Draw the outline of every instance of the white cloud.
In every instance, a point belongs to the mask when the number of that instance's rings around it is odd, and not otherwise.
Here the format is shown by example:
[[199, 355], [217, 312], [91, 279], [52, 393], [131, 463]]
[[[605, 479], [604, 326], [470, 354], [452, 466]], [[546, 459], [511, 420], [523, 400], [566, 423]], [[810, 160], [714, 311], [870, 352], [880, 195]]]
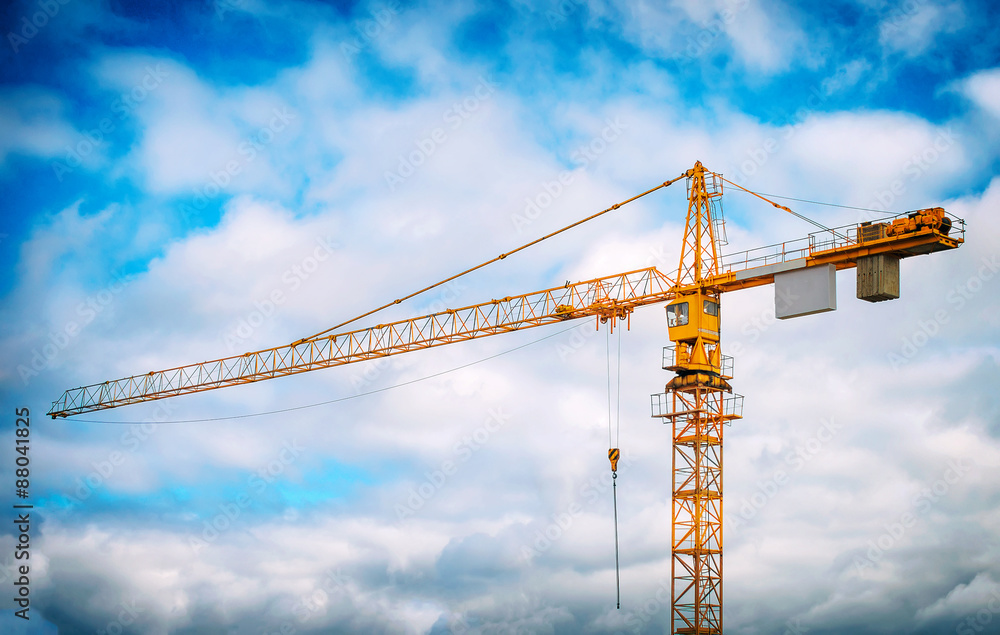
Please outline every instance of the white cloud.
[[[293, 128], [233, 191], [254, 190], [228, 202], [218, 225], [157, 242], [158, 254], [30, 388], [42, 400], [69, 386], [286, 342], [340, 321], [677, 175], [700, 158], [712, 169], [739, 167], [773, 136], [779, 143], [749, 175], [748, 185], [782, 194], [862, 206], [936, 142], [948, 126], [893, 112], [802, 112], [793, 128], [762, 124], [720, 100], [707, 107], [686, 105], [652, 66], [639, 64], [661, 84], [653, 95], [624, 78], [622, 95], [593, 104], [567, 98], [543, 113], [514, 86], [498, 86], [454, 129], [444, 119], [452, 106], [476, 95], [479, 67], [449, 59], [433, 34], [400, 23], [371, 49], [403, 64], [403, 48], [417, 42], [414, 66], [426, 93], [398, 102], [365, 96], [353, 66], [333, 42], [317, 43], [310, 61], [259, 86], [220, 88], [176, 62], [130, 55], [106, 59], [96, 72], [113, 96], [142, 83], [147, 64], [169, 64], [170, 75], [133, 113], [141, 133], [128, 167], [156, 192], [183, 193], [222, 158], [217, 149], [268, 123], [271, 110], [287, 102], [299, 116]], [[588, 319], [576, 329], [482, 364], [353, 401], [248, 419], [160, 427], [99, 485], [86, 504], [51, 512], [41, 529], [38, 554], [50, 563], [37, 587], [40, 608], [76, 630], [103, 628], [132, 592], [144, 603], [143, 630], [309, 627], [346, 632], [438, 632], [463, 620], [486, 629], [617, 631], [629, 616], [658, 629], [667, 613], [615, 612], [610, 490], [608, 486], [605, 336]], [[987, 278], [959, 309], [949, 295], [973, 280], [996, 245], [999, 184], [944, 205], [970, 221], [970, 241], [959, 250], [903, 262], [903, 300], [873, 306], [853, 299], [851, 272], [841, 273], [838, 312], [776, 324], [770, 288], [727, 294], [723, 310], [726, 348], [739, 346], [734, 387], [747, 396], [746, 419], [727, 429], [727, 510], [738, 512], [780, 468], [790, 477], [741, 528], [727, 527], [726, 596], [734, 631], [781, 632], [789, 616], [802, 616], [808, 628], [834, 628], [850, 619], [886, 626], [926, 624], [974, 603], [991, 571], [997, 513], [988, 506], [1000, 481], [995, 399], [997, 295]], [[659, 347], [667, 342], [661, 308], [636, 311], [622, 340], [622, 446], [628, 461], [618, 480], [626, 606], [645, 606], [669, 574], [669, 430], [648, 416], [648, 394], [663, 389]], [[672, 270], [686, 201], [680, 184], [480, 273], [466, 284], [373, 317], [369, 323], [422, 312], [433, 305], [464, 305], [651, 264]], [[559, 331], [553, 328], [525, 331], [371, 362], [102, 413], [97, 418], [143, 419], [167, 403], [171, 420], [286, 409], [386, 387], [460, 367]], [[82, 267], [89, 255], [129, 241], [109, 238], [114, 212], [91, 219], [73, 207], [40, 232], [21, 260], [20, 296], [72, 310], [94, 288], [49, 268], [49, 253]], [[129, 451], [121, 427], [69, 423], [38, 429], [39, 482], [67, 495], [116, 451]], [[955, 459], [972, 455], [981, 461], [861, 578], [850, 567]], [[734, 250], [801, 235], [812, 229], [783, 213], [726, 194]], [[898, 205], [938, 203], [969, 165], [967, 149], [982, 140], [957, 137], [899, 197]], [[766, 24], [735, 44], [749, 67], [775, 70], [784, 46]], [[9, 359], [24, 359], [66, 315], [58, 312], [35, 333], [33, 311], [5, 343]], [[395, 191], [383, 178], [440, 126], [447, 137]], [[644, 4], [637, 16], [651, 51], [678, 16]], [[189, 544], [248, 491], [254, 500], [196, 555]], [[900, 368], [889, 357], [942, 309], [948, 318]], [[340, 246], [292, 289], [284, 274], [303, 264], [328, 235]], [[609, 119], [627, 126], [583, 167], [567, 156], [601, 137]], [[294, 185], [305, 204], [267, 200], [286, 174], [308, 175], [308, 185]], [[544, 192], [551, 200], [521, 233], [510, 220]], [[816, 445], [824, 418], [841, 427], [797, 468], [787, 457]], [[865, 64], [851, 62], [825, 88], [853, 85]], [[224, 333], [261, 318], [231, 352]], [[603, 53], [587, 59], [607, 77], [621, 71]], [[500, 430], [483, 432], [495, 407], [511, 416]], [[556, 196], [546, 189], [570, 166], [574, 180]], [[249, 480], [274, 466], [273, 481], [258, 495]], [[295, 439], [305, 448], [286, 464], [279, 459], [282, 446]], [[886, 596], [918, 597], [909, 611], [887, 605]], [[322, 584], [338, 568], [348, 576], [329, 591]], [[276, 289], [285, 295], [280, 307], [260, 308]], [[853, 222], [856, 211], [837, 211], [828, 217]], [[303, 625], [294, 611], [314, 600]], [[688, 8], [691, 19], [707, 19], [708, 9]]]
[[660, 57], [693, 61], [703, 58], [728, 43], [733, 49], [737, 61], [750, 70], [768, 75], [787, 70], [794, 62], [804, 62], [804, 34], [786, 11], [769, 11], [757, 3], [744, 0], [718, 0], [710, 3], [681, 2], [670, 5], [647, 2], [620, 4], [618, 8], [624, 20], [623, 27], [627, 35], [636, 36], [643, 48]]
[[943, 4], [925, 1], [905, 3], [893, 6], [879, 24], [880, 43], [891, 52], [902, 52], [909, 57], [916, 57], [933, 49], [939, 38], [943, 35], [956, 32], [965, 26], [967, 19], [962, 4], [958, 2]]
[[831, 95], [843, 90], [850, 89], [859, 83], [864, 75], [869, 73], [872, 69], [872, 65], [866, 60], [858, 58], [850, 61], [838, 68], [836, 72], [822, 82], [822, 89], [825, 95]]
[[[735, 12], [734, 23], [726, 28], [738, 57], [752, 70], [756, 70], [766, 74], [772, 74], [789, 69], [796, 62], [806, 62], [807, 58], [804, 34], [785, 11], [780, 9], [769, 11], [758, 3], [747, 1], [742, 3], [735, 3], [735, 10], [728, 4], [722, 11], [729, 9]], [[746, 4], [746, 9], [741, 12], [739, 6]]]
[[477, 72], [473, 67], [462, 69], [464, 77], [456, 76], [457, 69], [439, 45], [450, 37], [453, 26], [472, 15], [475, 8], [471, 3], [449, 3], [437, 7], [433, 14], [416, 11], [401, 4], [397, 5], [372, 3], [367, 14], [363, 14], [351, 24], [348, 36], [340, 48], [345, 44], [352, 45], [360, 49], [358, 53], [350, 52], [347, 57], [356, 62], [356, 55], [363, 51], [375, 51], [390, 65], [414, 69], [421, 86], [440, 88], [461, 84], [471, 79], [468, 75]]
[[962, 92], [980, 108], [995, 117], [1000, 118], [1000, 69], [995, 68], [978, 72], [963, 81], [961, 85]]
[[[4, 132], [0, 139], [0, 167], [4, 166], [10, 155], [20, 155], [45, 159], [64, 158], [78, 142], [86, 141], [65, 118], [65, 103], [57, 94], [42, 88], [29, 87], [13, 90], [8, 88], [0, 93], [0, 127]], [[88, 152], [79, 158], [89, 165], [93, 164], [95, 157]]]
[[[984, 610], [995, 615], [1000, 612], [1000, 584], [994, 581], [988, 573], [979, 573], [971, 582], [960, 584], [953, 589], [949, 591], [947, 595], [928, 607], [923, 608], [918, 612], [917, 617], [922, 620], [944, 616], [955, 618], [966, 616], [975, 616], [979, 611]], [[991, 605], [993, 609], [986, 609]]]
[[100, 60], [93, 70], [94, 76], [111, 95], [105, 116], [120, 125], [138, 124], [138, 143], [115, 173], [135, 177], [152, 193], [199, 197], [200, 206], [223, 193], [287, 191], [290, 184], [281, 180], [279, 158], [297, 126], [298, 114], [274, 88], [217, 88], [174, 60], [137, 53], [116, 53]]
[[22, 248], [21, 273], [28, 281], [39, 283], [44, 280], [49, 281], [57, 262], [69, 254], [80, 257], [100, 241], [118, 207], [113, 205], [95, 214], [87, 215], [81, 214], [80, 209], [82, 201], [77, 202], [53, 215], [46, 223], [37, 227], [30, 240], [26, 241]]
[[[852, 112], [816, 113], [805, 111], [800, 120], [775, 130], [743, 152], [734, 171], [735, 180], [746, 186], [768, 192], [797, 192], [794, 197], [892, 211], [899, 211], [929, 206], [945, 184], [966, 173], [971, 165], [967, 148], [970, 142], [966, 128], [956, 121], [936, 126], [920, 118], [893, 112]], [[805, 206], [794, 203], [792, 208], [802, 212]], [[827, 209], [816, 212], [833, 215], [839, 213]]]

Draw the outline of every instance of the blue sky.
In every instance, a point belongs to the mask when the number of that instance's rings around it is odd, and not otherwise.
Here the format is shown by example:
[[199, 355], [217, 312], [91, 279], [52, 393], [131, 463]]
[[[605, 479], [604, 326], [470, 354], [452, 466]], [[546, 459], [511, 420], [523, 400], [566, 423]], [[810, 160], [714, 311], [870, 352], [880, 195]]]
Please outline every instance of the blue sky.
[[[244, 0], [159, 4], [8, 2], [1, 17], [0, 180], [3, 185], [0, 391], [7, 414], [27, 405], [32, 412], [33, 616], [27, 630], [4, 599], [2, 626], [12, 632], [299, 633], [661, 633], [668, 613], [656, 593], [669, 574], [669, 432], [649, 418], [648, 399], [670, 379], [658, 365], [667, 337], [661, 308], [639, 310], [622, 338], [621, 507], [623, 609], [616, 612], [607, 447], [606, 342], [590, 323], [532, 330], [367, 363], [52, 422], [42, 415], [66, 388], [291, 342], [515, 247], [682, 173], [697, 161], [752, 190], [839, 206], [783, 201], [827, 226], [853, 224], [872, 215], [941, 205], [969, 222], [967, 244], [957, 251], [903, 261], [901, 299], [872, 306], [855, 300], [853, 272], [840, 273], [837, 312], [776, 323], [768, 288], [731, 293], [723, 299], [723, 346], [736, 357], [735, 389], [746, 396], [745, 418], [727, 431], [725, 596], [727, 633], [940, 633], [999, 623], [1000, 452], [998, 251], [1000, 240], [1000, 36], [991, 2], [951, 1], [793, 3], [746, 0], [658, 3], [603, 1], [319, 4]], [[645, 267], [675, 270], [686, 205], [680, 184], [372, 319], [371, 324]], [[806, 236], [812, 226], [730, 189], [724, 200], [732, 252]], [[0, 531], [0, 574], [9, 589], [15, 535]], [[333, 400], [327, 405], [233, 420]], [[14, 482], [9, 452], [0, 474]]]

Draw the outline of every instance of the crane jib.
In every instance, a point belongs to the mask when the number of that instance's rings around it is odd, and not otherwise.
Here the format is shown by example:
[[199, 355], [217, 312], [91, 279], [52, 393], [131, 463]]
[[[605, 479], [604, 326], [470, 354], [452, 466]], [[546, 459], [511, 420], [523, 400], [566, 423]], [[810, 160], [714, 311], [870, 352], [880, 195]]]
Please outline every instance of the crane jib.
[[837, 229], [856, 239], [832, 243], [811, 237], [722, 257], [721, 272], [703, 280], [699, 285], [678, 285], [671, 277], [652, 267], [428, 315], [253, 352], [100, 383], [68, 390], [52, 404], [49, 414], [57, 418], [163, 398], [226, 387], [340, 365], [506, 332], [590, 316], [623, 317], [639, 306], [664, 302], [703, 286], [713, 287], [722, 292], [773, 283], [775, 272], [800, 267], [831, 263], [840, 268], [855, 267], [859, 257], [879, 253], [894, 253], [902, 257], [957, 247], [963, 242], [964, 220], [950, 218], [937, 229], [916, 226], [908, 233], [902, 223], [888, 223], [897, 232], [862, 235], [865, 225]]

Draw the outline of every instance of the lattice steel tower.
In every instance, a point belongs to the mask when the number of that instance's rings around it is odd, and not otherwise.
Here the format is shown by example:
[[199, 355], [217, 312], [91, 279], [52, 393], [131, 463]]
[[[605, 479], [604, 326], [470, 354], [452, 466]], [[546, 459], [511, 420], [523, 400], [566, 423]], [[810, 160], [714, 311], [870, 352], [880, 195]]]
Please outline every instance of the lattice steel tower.
[[699, 161], [688, 179], [689, 205], [676, 288], [677, 297], [666, 307], [669, 337], [675, 345], [664, 349], [663, 368], [677, 374], [666, 386], [665, 393], [652, 396], [653, 414], [672, 426], [672, 494], [671, 561], [672, 579], [671, 634], [722, 634], [723, 427], [742, 412], [742, 396], [726, 396], [731, 390], [732, 359], [721, 355], [719, 302], [722, 289], [704, 282], [719, 273], [718, 245], [725, 244], [724, 223], [721, 208], [722, 183], [715, 173], [707, 172]]

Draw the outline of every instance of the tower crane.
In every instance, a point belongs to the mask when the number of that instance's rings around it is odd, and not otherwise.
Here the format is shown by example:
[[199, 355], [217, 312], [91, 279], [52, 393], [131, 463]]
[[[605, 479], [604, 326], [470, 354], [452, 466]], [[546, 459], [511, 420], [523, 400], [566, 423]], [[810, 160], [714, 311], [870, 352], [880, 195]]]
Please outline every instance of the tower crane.
[[[723, 429], [742, 415], [743, 397], [732, 392], [732, 357], [722, 355], [720, 341], [720, 302], [722, 293], [774, 283], [777, 318], [788, 318], [836, 309], [835, 271], [852, 267], [857, 269], [857, 298], [874, 302], [899, 298], [899, 259], [957, 248], [964, 242], [965, 222], [938, 207], [908, 212], [892, 217], [813, 232], [805, 238], [724, 256], [719, 251], [726, 243], [721, 201], [724, 183], [743, 189], [697, 162], [692, 169], [649, 190], [455, 276], [337, 326], [291, 344], [70, 389], [54, 401], [48, 415], [59, 418], [121, 406], [260, 381], [508, 332], [590, 317], [601, 322], [627, 320], [637, 307], [666, 303], [667, 332], [673, 345], [663, 349], [663, 368], [674, 373], [663, 393], [651, 395], [652, 416], [670, 427], [672, 435], [671, 490], [671, 634], [716, 635], [722, 634], [723, 472]], [[688, 206], [678, 270], [669, 274], [650, 267], [355, 330], [338, 330], [347, 324], [514, 253], [682, 179], [686, 179]], [[797, 217], [795, 212], [758, 194], [744, 190]], [[614, 473], [620, 450], [611, 447], [609, 455]]]

